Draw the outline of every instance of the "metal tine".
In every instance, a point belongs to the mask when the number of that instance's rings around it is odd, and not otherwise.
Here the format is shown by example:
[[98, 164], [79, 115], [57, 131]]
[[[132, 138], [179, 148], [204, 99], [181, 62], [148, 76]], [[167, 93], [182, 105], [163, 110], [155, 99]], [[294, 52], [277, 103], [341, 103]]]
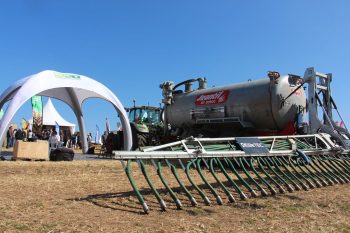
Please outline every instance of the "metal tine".
[[222, 206], [223, 202], [220, 196], [212, 186], [206, 179], [202, 171], [201, 165], [202, 159], [200, 158], [198, 158], [196, 162], [197, 162], [197, 170], [201, 178], [205, 184], [209, 189], [216, 199], [217, 203]]
[[157, 165], [157, 173], [160, 179], [164, 186], [168, 191], [171, 197], [175, 203], [177, 207], [177, 209], [181, 209], [182, 208], [182, 204], [180, 200], [177, 197], [175, 193], [170, 187], [166, 181], [163, 175], [162, 171], [162, 167], [161, 160], [158, 160]]
[[146, 166], [145, 165], [142, 160], [138, 160], [137, 162], [139, 165], [143, 175], [145, 178], [148, 184], [156, 198], [159, 203], [160, 207], [162, 211], [165, 211], [167, 207], [165, 202], [162, 198], [159, 193], [154, 186], [147, 172]]
[[311, 181], [307, 180], [309, 181], [309, 185], [312, 184], [313, 186], [313, 188], [319, 188], [323, 186], [316, 178], [318, 177], [314, 174], [310, 172], [306, 172], [302, 165], [301, 167], [299, 163], [300, 158], [297, 157], [294, 159], [290, 157], [289, 159], [290, 163], [294, 165], [294, 167], [297, 166], [304, 176], [305, 177], [310, 177], [308, 178], [312, 180]]
[[328, 162], [331, 167], [333, 167], [333, 170], [337, 173], [348, 183], [350, 182], [349, 177], [350, 179], [350, 173], [349, 175], [347, 169], [343, 167], [343, 164], [342, 164], [333, 157], [329, 156], [321, 156], [321, 158], [322, 158]]
[[243, 157], [239, 158], [239, 160], [241, 167], [242, 168], [244, 173], [245, 173], [249, 180], [253, 181], [252, 182], [257, 188], [261, 193], [262, 196], [266, 196], [269, 194], [259, 185], [260, 184], [256, 182], [254, 178], [250, 175], [248, 170], [245, 167], [243, 163], [243, 159], [244, 160], [246, 164], [248, 164], [247, 161], [245, 161], [245, 158], [241, 158]]
[[[232, 184], [234, 189], [239, 193], [241, 199], [243, 200], [248, 199], [247, 195], [242, 191], [236, 183], [230, 176], [227, 172], [220, 160], [219, 158], [216, 158], [216, 161], [219, 166], [220, 169], [224, 174], [227, 180]], [[227, 166], [229, 166], [228, 164], [227, 162]]]
[[337, 184], [323, 171], [325, 170], [319, 169], [321, 168], [317, 165], [313, 156], [312, 156], [310, 157], [309, 157], [312, 161], [309, 165], [317, 174], [325, 179], [329, 185], [332, 185]]
[[282, 176], [286, 178], [295, 188], [296, 190], [300, 191], [301, 189], [299, 185], [294, 182], [294, 180], [293, 180], [284, 172], [282, 170], [277, 164], [277, 163], [274, 157], [269, 157], [267, 158], [271, 161], [274, 166]]
[[288, 191], [291, 192], [295, 191], [294, 190], [294, 188], [276, 171], [275, 170], [271, 165], [272, 164], [273, 166], [273, 162], [272, 162], [269, 157], [263, 157], [265, 158], [261, 158], [265, 163], [273, 174], [277, 177], [280, 182], [286, 186]]
[[149, 212], [149, 208], [147, 204], [144, 199], [143, 195], [140, 192], [136, 184], [136, 183], [131, 174], [131, 160], [129, 159], [125, 168], [125, 171], [131, 185], [138, 200], [142, 206], [144, 213], [148, 214]]
[[250, 160], [250, 166], [253, 171], [256, 175], [261, 181], [270, 191], [272, 195], [277, 195], [277, 193], [275, 189], [261, 176], [255, 168], [254, 163], [253, 165], [254, 160], [253, 156]]
[[325, 165], [319, 158], [320, 157], [315, 157], [315, 158], [316, 163], [315, 161], [316, 166], [318, 165], [324, 169], [326, 173], [327, 174], [337, 183], [339, 184], [340, 183], [344, 184], [345, 182], [340, 177], [335, 174], [329, 169]]
[[271, 180], [273, 184], [277, 187], [280, 193], [284, 193], [285, 191], [281, 185], [267, 172], [263, 166], [260, 161], [261, 158], [257, 157], [258, 167], [259, 165], [260, 170], [262, 170], [262, 171], [266, 176], [267, 178], [268, 176], [269, 180]]
[[[236, 176], [244, 187], [246, 187], [250, 193], [251, 193], [252, 197], [258, 197], [258, 195], [255, 191], [241, 176], [236, 169], [232, 163], [230, 159], [226, 158], [223, 159], [228, 163], [228, 164], [231, 170]], [[235, 161], [235, 159], [232, 160]]]
[[210, 205], [211, 203], [209, 199], [206, 195], [204, 191], [199, 188], [194, 182], [191, 177], [190, 172], [191, 167], [195, 162], [195, 160], [191, 160], [187, 162], [186, 169], [186, 174], [189, 181], [192, 185], [197, 191], [202, 198], [204, 202], [206, 205]]
[[[293, 165], [293, 164], [286, 160], [287, 159], [283, 156], [282, 156], [279, 158], [284, 167], [286, 167], [286, 168], [291, 175], [293, 177], [298, 181], [305, 191], [309, 190], [309, 188], [315, 188], [315, 186], [298, 171], [297, 170]], [[309, 187], [303, 182], [302, 180], [305, 180], [309, 185]], [[291, 167], [294, 171], [295, 172], [290, 171], [288, 167]], [[298, 174], [301, 177], [300, 179], [298, 176]]]
[[235, 202], [235, 199], [228, 189], [226, 187], [220, 180], [215, 173], [214, 162], [215, 162], [217, 166], [218, 164], [216, 160], [216, 158], [211, 158], [209, 163], [210, 167], [210, 171], [212, 175], [217, 182], [223, 190], [227, 196], [230, 203]]
[[176, 166], [172, 164], [172, 163], [167, 160], [169, 159], [165, 159], [165, 161], [171, 170], [175, 178], [182, 189], [188, 198], [192, 205], [192, 206], [196, 206], [197, 205], [197, 201], [196, 200], [186, 187], [181, 181], [179, 177], [178, 176]]

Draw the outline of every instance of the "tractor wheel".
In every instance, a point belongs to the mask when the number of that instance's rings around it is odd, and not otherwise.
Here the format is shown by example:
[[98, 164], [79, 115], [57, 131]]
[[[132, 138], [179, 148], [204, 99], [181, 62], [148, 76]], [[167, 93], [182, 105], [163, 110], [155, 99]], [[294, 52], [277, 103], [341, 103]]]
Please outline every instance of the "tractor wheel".
[[134, 137], [133, 145], [132, 150], [136, 150], [142, 147], [148, 146], [147, 145], [147, 135], [145, 134], [140, 133], [136, 133], [136, 137]]

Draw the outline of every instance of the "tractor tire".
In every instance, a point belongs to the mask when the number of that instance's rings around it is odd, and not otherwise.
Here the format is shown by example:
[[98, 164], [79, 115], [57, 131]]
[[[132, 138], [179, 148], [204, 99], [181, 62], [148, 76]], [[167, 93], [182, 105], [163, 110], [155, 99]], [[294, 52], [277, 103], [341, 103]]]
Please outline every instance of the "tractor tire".
[[147, 145], [147, 134], [137, 133], [136, 133], [135, 137], [134, 137], [132, 150], [136, 150], [141, 148], [142, 147], [148, 146]]

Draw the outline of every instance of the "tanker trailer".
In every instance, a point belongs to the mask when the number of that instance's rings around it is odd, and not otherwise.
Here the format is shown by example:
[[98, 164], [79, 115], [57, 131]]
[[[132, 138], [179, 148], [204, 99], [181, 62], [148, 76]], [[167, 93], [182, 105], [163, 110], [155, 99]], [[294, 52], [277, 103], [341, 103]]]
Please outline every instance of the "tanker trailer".
[[[175, 134], [184, 138], [191, 136], [195, 136], [202, 135], [206, 137], [216, 137], [260, 135], [276, 135], [281, 134], [288, 135], [296, 133], [298, 122], [302, 117], [306, 109], [306, 96], [303, 88], [296, 89], [302, 81], [301, 77], [294, 75], [286, 75], [280, 76], [278, 72], [269, 72], [268, 78], [237, 84], [232, 84], [220, 87], [206, 88], [206, 79], [204, 78], [187, 80], [176, 85], [172, 81], [165, 82], [160, 86], [163, 90], [164, 116], [165, 125], [169, 125]], [[193, 82], [198, 82], [198, 89], [193, 91], [192, 86]], [[177, 90], [181, 86], [185, 86], [184, 90]]]

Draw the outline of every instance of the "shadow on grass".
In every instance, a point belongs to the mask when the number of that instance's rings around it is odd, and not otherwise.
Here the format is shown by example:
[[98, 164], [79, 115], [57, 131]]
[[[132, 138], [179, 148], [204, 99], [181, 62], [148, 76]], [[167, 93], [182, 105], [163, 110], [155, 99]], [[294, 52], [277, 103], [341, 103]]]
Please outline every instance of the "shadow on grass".
[[115, 210], [124, 211], [139, 214], [143, 214], [142, 208], [137, 207], [131, 204], [136, 202], [132, 201], [133, 202], [128, 201], [129, 204], [115, 202], [115, 201], [106, 202], [104, 201], [116, 198], [126, 198], [134, 196], [134, 191], [130, 191], [128, 192], [112, 193], [96, 194], [85, 196], [87, 197], [79, 198], [67, 199], [67, 201], [88, 202], [93, 204], [99, 207]]

